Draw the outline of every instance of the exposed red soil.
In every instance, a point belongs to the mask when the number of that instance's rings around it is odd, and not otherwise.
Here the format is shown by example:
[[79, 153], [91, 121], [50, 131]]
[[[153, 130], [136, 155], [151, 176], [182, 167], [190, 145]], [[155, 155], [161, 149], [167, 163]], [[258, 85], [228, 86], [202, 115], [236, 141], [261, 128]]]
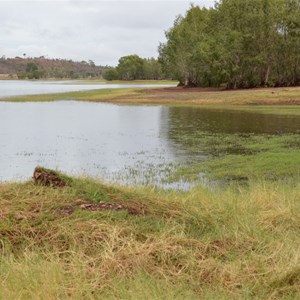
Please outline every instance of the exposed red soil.
[[157, 92], [162, 93], [160, 92], [167, 93], [171, 93], [176, 92], [180, 93], [191, 92], [209, 92], [218, 91], [222, 91], [225, 89], [215, 88], [207, 88], [195, 87], [191, 88], [181, 87], [167, 87], [163, 88], [147, 89], [145, 91], [150, 93], [153, 92]]
[[173, 92], [180, 93], [199, 93], [204, 92], [202, 93], [211, 92], [228, 92], [255, 91], [271, 91], [269, 92], [274, 93], [277, 91], [289, 91], [289, 89], [300, 89], [300, 87], [293, 87], [287, 88], [281, 87], [267, 88], [261, 87], [249, 89], [231, 89], [229, 90], [225, 88], [221, 88], [207, 87], [208, 88], [200, 87], [162, 87], [164, 88], [144, 89], [143, 92], [148, 93], [175, 93]]

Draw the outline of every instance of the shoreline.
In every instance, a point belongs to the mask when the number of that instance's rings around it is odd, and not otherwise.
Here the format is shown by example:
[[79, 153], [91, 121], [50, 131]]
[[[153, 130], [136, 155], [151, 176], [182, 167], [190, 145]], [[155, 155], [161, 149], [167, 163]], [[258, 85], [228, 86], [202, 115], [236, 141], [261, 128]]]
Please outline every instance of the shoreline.
[[83, 91], [48, 94], [21, 96], [16, 96], [0, 98], [0, 102], [33, 102], [56, 101], [62, 100], [71, 101], [78, 101], [99, 102], [116, 104], [135, 105], [161, 105], [196, 106], [213, 109], [233, 109], [253, 111], [263, 113], [300, 115], [300, 87], [284, 88], [269, 88], [248, 90], [216, 90], [193, 88], [171, 87], [154, 87], [152, 88], [98, 89]]
[[[74, 100], [93, 101], [118, 103], [137, 104], [149, 103], [156, 104], [187, 104], [202, 105], [209, 104], [214, 105], [219, 104], [230, 105], [230, 104], [239, 105], [300, 105], [300, 87], [278, 88], [265, 88], [245, 89], [231, 90], [212, 88], [195, 88], [173, 87], [159, 87], [159, 85], [168, 84], [161, 81], [157, 87], [142, 88], [94, 89], [81, 91], [77, 91], [57, 93], [39, 94], [30, 95], [12, 96], [0, 98], [0, 101], [10, 101], [14, 102], [21, 101], [54, 101], [63, 97]], [[121, 84], [121, 82], [87, 81], [76, 80], [75, 83], [82, 82], [82, 84], [98, 83]], [[155, 84], [155, 81], [135, 81], [133, 82], [122, 82], [124, 84]]]

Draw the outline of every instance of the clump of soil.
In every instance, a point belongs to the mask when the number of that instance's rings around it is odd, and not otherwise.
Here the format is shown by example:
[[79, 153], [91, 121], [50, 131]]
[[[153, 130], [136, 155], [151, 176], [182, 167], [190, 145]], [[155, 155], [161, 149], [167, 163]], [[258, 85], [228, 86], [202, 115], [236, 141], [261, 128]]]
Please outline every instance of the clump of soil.
[[45, 169], [40, 167], [36, 167], [33, 174], [33, 180], [35, 184], [46, 186], [57, 187], [63, 187], [67, 185], [66, 181], [56, 172], [54, 171]]

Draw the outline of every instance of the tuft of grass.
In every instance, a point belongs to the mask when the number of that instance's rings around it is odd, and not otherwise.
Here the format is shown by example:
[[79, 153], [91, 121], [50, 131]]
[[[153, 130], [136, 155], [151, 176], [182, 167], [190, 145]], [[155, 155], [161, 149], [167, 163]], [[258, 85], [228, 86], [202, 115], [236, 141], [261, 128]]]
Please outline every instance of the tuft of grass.
[[[32, 182], [0, 185], [0, 299], [190, 299], [296, 299], [300, 292], [299, 270], [300, 248], [300, 181], [283, 182], [250, 181], [248, 186], [229, 186], [224, 189], [211, 189], [196, 187], [189, 192], [167, 191], [148, 188], [129, 188], [103, 184], [94, 180], [81, 178], [72, 178], [72, 184], [63, 188], [36, 186]], [[75, 204], [80, 200], [95, 202], [95, 196], [112, 203], [120, 203], [132, 207], [144, 206], [140, 213], [132, 215], [125, 211], [106, 210], [88, 211]]]

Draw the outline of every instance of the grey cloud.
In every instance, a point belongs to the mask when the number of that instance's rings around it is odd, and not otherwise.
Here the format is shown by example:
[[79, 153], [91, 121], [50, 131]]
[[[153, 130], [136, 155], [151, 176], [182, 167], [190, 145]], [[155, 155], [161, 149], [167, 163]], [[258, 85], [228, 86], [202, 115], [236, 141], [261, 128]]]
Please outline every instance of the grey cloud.
[[[50, 57], [70, 58], [76, 60], [91, 59], [101, 65], [115, 65], [120, 56], [135, 53], [144, 57], [157, 57], [157, 49], [159, 42], [164, 41], [164, 31], [171, 27], [175, 18], [179, 14], [184, 14], [190, 5], [190, 1], [98, 1], [71, 0], [67, 1], [41, 1], [0, 1], [0, 26], [1, 30], [0, 43], [0, 55], [15, 56], [26, 53], [30, 56], [48, 55]], [[214, 4], [213, 0], [192, 1], [197, 5], [210, 6]]]

